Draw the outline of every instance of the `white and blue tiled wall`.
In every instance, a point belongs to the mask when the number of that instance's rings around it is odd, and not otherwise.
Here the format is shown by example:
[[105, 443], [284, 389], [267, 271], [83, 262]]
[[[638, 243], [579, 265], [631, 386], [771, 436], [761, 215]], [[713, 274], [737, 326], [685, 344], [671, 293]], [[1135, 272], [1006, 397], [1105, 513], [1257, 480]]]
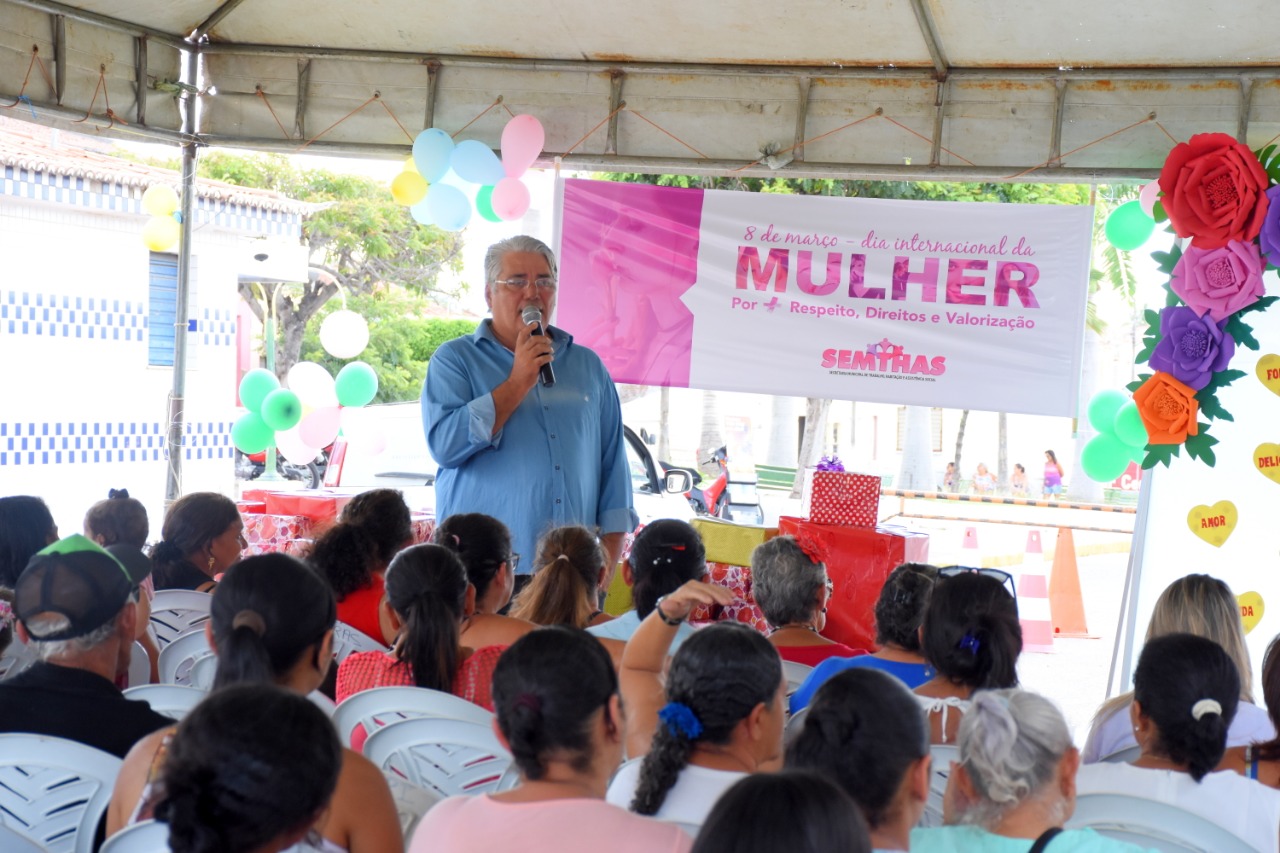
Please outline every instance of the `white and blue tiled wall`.
[[[87, 421], [20, 422], [0, 420], [0, 466], [68, 465], [159, 462], [167, 458], [166, 439], [167, 426], [161, 422]], [[199, 421], [184, 423], [184, 459], [191, 461], [235, 458], [230, 438], [231, 420], [223, 422]]]

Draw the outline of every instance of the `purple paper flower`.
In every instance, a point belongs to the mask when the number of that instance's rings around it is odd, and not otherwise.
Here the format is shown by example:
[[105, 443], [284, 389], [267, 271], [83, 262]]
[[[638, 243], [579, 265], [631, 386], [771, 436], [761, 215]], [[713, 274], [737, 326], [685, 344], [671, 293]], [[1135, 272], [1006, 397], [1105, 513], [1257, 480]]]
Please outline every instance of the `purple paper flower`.
[[829, 457], [824, 455], [814, 467], [816, 471], [831, 472], [845, 472], [845, 468], [843, 464], [835, 454]]
[[1218, 249], [1198, 249], [1193, 245], [1187, 248], [1173, 270], [1171, 288], [1199, 317], [1207, 314], [1214, 322], [1221, 321], [1253, 303], [1265, 293], [1262, 277], [1264, 265], [1256, 243], [1233, 241]]
[[1224, 329], [1226, 321], [1216, 322], [1209, 318], [1198, 316], [1194, 309], [1184, 306], [1174, 306], [1163, 309], [1160, 316], [1160, 328], [1162, 336], [1149, 361], [1151, 368], [1171, 375], [1197, 392], [1208, 384], [1213, 374], [1226, 368], [1235, 351], [1235, 341]]
[[1280, 266], [1280, 184], [1267, 190], [1266, 195], [1269, 201], [1267, 213], [1263, 221], [1259, 235], [1261, 246], [1261, 251], [1272, 265]]

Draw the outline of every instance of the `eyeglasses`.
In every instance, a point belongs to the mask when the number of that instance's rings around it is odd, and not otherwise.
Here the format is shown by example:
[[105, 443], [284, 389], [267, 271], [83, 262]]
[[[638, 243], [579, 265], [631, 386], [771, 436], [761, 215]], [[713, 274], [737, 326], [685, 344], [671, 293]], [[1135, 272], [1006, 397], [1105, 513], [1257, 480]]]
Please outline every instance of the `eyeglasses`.
[[506, 561], [512, 573], [515, 573], [519, 564], [520, 558], [520, 554], [516, 553], [512, 553], [508, 557]]
[[938, 578], [947, 578], [968, 573], [976, 574], [994, 579], [1004, 585], [1016, 602], [1017, 596], [1013, 575], [1002, 570], [991, 568], [981, 568], [953, 565], [954, 566], [943, 567], [938, 570]]
[[495, 280], [495, 284], [503, 285], [514, 291], [525, 290], [531, 282], [540, 290], [555, 290], [557, 286], [557, 282], [555, 278], [548, 276], [540, 276], [531, 280], [526, 276], [515, 276], [514, 278]]

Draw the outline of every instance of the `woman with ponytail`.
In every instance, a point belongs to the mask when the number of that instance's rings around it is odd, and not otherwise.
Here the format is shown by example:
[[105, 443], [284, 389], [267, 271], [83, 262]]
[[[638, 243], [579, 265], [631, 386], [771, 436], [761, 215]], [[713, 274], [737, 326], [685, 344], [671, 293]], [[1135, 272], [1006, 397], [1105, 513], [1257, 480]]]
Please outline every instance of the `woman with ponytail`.
[[392, 561], [386, 576], [385, 614], [397, 633], [391, 652], [374, 651], [351, 654], [340, 664], [337, 680], [337, 702], [364, 689], [396, 685], [415, 686], [453, 693], [492, 711], [491, 684], [494, 667], [505, 646], [489, 646], [477, 649], [461, 646], [460, 633], [464, 618], [474, 611], [475, 592], [457, 555], [441, 545], [423, 544], [404, 549]]
[[444, 519], [434, 530], [433, 542], [455, 551], [465, 567], [468, 579], [475, 590], [475, 610], [464, 622], [461, 637], [462, 644], [475, 648], [493, 645], [508, 646], [537, 627], [532, 622], [500, 614], [510, 602], [514, 588], [516, 570], [520, 557], [511, 551], [511, 536], [505, 525], [497, 519], [481, 513], [459, 513]]
[[628, 754], [638, 757], [622, 766], [610, 785], [607, 800], [636, 812], [694, 828], [701, 825], [720, 796], [744, 776], [778, 764], [782, 751], [782, 732], [786, 714], [785, 683], [778, 651], [759, 633], [738, 623], [718, 623], [694, 632], [672, 659], [663, 692], [662, 676], [666, 654], [678, 628], [698, 604], [729, 604], [733, 596], [727, 589], [691, 580], [671, 594], [661, 598], [625, 647], [620, 675], [629, 716]]
[[[313, 692], [323, 681], [331, 664], [336, 607], [328, 584], [306, 564], [285, 554], [268, 554], [249, 558], [231, 566], [212, 595], [210, 619], [204, 628], [217, 657], [213, 694], [237, 684], [267, 684], [284, 688], [302, 697]], [[382, 772], [360, 754], [344, 748], [336, 789], [326, 808], [313, 824], [319, 840], [301, 849], [333, 853], [375, 853], [397, 849], [404, 844], [395, 803]], [[158, 732], [139, 742], [125, 759], [108, 811], [107, 832], [111, 834], [131, 823], [154, 815], [174, 734], [171, 729]], [[294, 732], [284, 721], [256, 722], [253, 716], [235, 725], [262, 725], [273, 738], [292, 739]], [[240, 760], [235, 752], [225, 752], [224, 759], [231, 765]], [[277, 784], [292, 780], [288, 774], [275, 777]], [[219, 849], [247, 849], [231, 845]]]
[[413, 836], [408, 853], [491, 853], [510, 850], [553, 851], [560, 853], [688, 853], [691, 841], [681, 830], [631, 814], [604, 801], [606, 787], [622, 756], [625, 723], [617, 676], [607, 653], [595, 639], [576, 628], [552, 627], [535, 630], [516, 641], [501, 658], [493, 674], [493, 695], [499, 736], [512, 755], [520, 780], [514, 789], [496, 794], [454, 796], [441, 802], [424, 817]]
[[1016, 601], [1000, 581], [974, 571], [956, 571], [944, 568], [932, 593], [921, 630], [921, 650], [936, 675], [915, 689], [918, 700], [929, 716], [932, 743], [954, 743], [957, 729], [975, 691], [1015, 687], [1018, 683], [1016, 664], [1022, 648], [1022, 639]]
[[583, 526], [565, 526], [551, 530], [539, 541], [532, 580], [517, 596], [512, 604], [511, 616], [539, 625], [566, 625], [583, 628], [611, 620], [599, 607], [600, 586], [607, 576], [607, 556], [596, 536]]
[[951, 765], [944, 807], [947, 826], [914, 830], [910, 836], [911, 853], [960, 853], [964, 851], [991, 851], [995, 853], [1024, 853], [1046, 849], [1050, 853], [1142, 853], [1142, 848], [1099, 835], [1091, 830], [1065, 830], [1061, 827], [1074, 813], [1079, 756], [1060, 710], [1047, 699], [1028, 691], [1009, 689], [975, 693], [970, 710], [959, 725], [958, 746], [960, 761]]
[[1168, 634], [1146, 642], [1134, 674], [1134, 691], [1129, 716], [1141, 754], [1132, 764], [1102, 762], [1082, 767], [1077, 778], [1078, 792], [1122, 794], [1160, 800], [1218, 824], [1260, 851], [1280, 851], [1280, 792], [1228, 770], [1214, 771], [1223, 758], [1228, 732], [1238, 708], [1240, 685], [1236, 664], [1222, 647], [1210, 640], [1190, 634]]

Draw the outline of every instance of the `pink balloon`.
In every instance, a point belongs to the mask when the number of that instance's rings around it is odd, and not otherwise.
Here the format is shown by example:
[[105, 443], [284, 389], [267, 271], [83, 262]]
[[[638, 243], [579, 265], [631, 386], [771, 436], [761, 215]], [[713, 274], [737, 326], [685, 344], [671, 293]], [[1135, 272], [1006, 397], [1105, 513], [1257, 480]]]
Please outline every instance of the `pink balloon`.
[[1160, 190], [1158, 181], [1153, 181], [1142, 187], [1140, 193], [1139, 200], [1141, 208], [1149, 217], [1154, 217], [1154, 206], [1158, 199]]
[[539, 120], [532, 115], [522, 114], [513, 117], [504, 127], [501, 138], [502, 164], [508, 177], [517, 178], [523, 174], [541, 153], [545, 143], [545, 132]]
[[494, 187], [491, 197], [491, 205], [494, 212], [499, 218], [505, 221], [515, 220], [521, 218], [529, 208], [531, 200], [529, 190], [518, 178], [508, 177], [498, 182]]
[[337, 436], [340, 426], [341, 411], [339, 407], [334, 406], [316, 409], [304, 418], [298, 426], [298, 436], [306, 445], [321, 448], [328, 446]]
[[289, 430], [277, 432], [275, 437], [279, 451], [288, 462], [298, 465], [305, 465], [313, 461], [319, 453], [319, 448], [308, 444], [301, 439], [301, 424]]

